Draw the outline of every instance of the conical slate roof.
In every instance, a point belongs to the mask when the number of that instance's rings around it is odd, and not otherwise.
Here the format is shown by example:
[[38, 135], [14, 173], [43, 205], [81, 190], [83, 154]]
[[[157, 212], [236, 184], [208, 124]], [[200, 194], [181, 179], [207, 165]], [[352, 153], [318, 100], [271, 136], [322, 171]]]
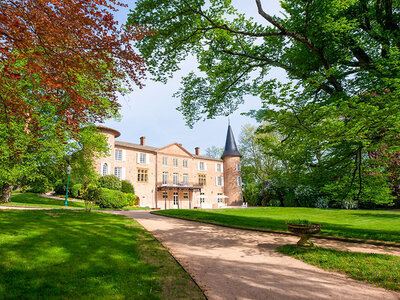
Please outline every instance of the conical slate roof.
[[233, 133], [230, 125], [228, 125], [228, 128], [226, 141], [224, 153], [223, 152], [222, 158], [224, 158], [226, 156], [241, 156], [238, 150]]

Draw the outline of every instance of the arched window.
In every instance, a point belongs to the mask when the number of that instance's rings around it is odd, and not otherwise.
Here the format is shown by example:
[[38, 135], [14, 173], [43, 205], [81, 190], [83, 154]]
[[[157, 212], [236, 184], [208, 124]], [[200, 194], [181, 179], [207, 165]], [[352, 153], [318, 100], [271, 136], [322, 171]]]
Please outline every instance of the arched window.
[[102, 172], [102, 176], [104, 176], [108, 174], [108, 167], [107, 163], [104, 163], [103, 165]]

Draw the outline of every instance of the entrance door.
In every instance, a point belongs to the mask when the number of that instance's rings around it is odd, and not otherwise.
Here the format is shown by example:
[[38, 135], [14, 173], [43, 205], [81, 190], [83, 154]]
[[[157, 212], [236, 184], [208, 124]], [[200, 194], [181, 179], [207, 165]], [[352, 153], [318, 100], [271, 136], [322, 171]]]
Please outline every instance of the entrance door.
[[179, 207], [178, 192], [174, 192], [173, 195], [173, 207], [174, 209], [178, 209]]

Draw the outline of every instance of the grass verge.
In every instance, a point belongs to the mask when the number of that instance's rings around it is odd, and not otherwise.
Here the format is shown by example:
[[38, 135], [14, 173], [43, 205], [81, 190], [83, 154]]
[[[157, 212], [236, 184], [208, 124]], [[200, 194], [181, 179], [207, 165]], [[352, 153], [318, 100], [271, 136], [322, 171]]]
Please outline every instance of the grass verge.
[[400, 291], [400, 257], [390, 255], [363, 253], [351, 252], [317, 247], [313, 247], [308, 249], [300, 248], [294, 245], [285, 245], [277, 249], [278, 252], [288, 255], [305, 262], [329, 271], [333, 271], [345, 274], [354, 279], [367, 282], [384, 288], [393, 290]]
[[[64, 198], [57, 199], [42, 197], [34, 193], [24, 193], [14, 192], [11, 197], [11, 202], [7, 203], [0, 203], [0, 205], [7, 206], [40, 207], [51, 208], [55, 207], [56, 208], [64, 208]], [[84, 202], [68, 201], [68, 207], [75, 208], [84, 208]], [[121, 210], [142, 210], [148, 208], [134, 207], [125, 207]], [[93, 209], [101, 209], [97, 204]], [[106, 208], [101, 210], [107, 210]]]
[[53, 210], [31, 211], [4, 210], [0, 212], [0, 279], [0, 299], [171, 299], [204, 299], [203, 294], [185, 271], [180, 267], [169, 253], [151, 234], [146, 231], [135, 221], [126, 217], [97, 212], [87, 213], [80, 210]]
[[400, 211], [368, 210], [348, 210], [330, 209], [279, 207], [267, 207], [263, 208], [231, 209], [207, 210], [168, 210], [151, 212], [157, 214], [222, 225], [240, 228], [249, 228], [254, 229], [287, 231], [286, 221], [292, 219], [306, 219], [313, 223], [319, 223], [323, 225], [321, 235], [369, 240], [387, 241], [400, 243]]

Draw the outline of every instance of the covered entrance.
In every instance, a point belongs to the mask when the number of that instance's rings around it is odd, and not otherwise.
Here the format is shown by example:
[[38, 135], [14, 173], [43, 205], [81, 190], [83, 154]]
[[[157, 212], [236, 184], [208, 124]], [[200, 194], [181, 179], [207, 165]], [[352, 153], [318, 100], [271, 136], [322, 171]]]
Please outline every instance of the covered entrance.
[[193, 201], [195, 192], [201, 192], [202, 186], [177, 185], [170, 185], [172, 186], [164, 185], [157, 186], [157, 190], [156, 207], [163, 209], [178, 209], [180, 208], [185, 209], [189, 209], [193, 208]]

